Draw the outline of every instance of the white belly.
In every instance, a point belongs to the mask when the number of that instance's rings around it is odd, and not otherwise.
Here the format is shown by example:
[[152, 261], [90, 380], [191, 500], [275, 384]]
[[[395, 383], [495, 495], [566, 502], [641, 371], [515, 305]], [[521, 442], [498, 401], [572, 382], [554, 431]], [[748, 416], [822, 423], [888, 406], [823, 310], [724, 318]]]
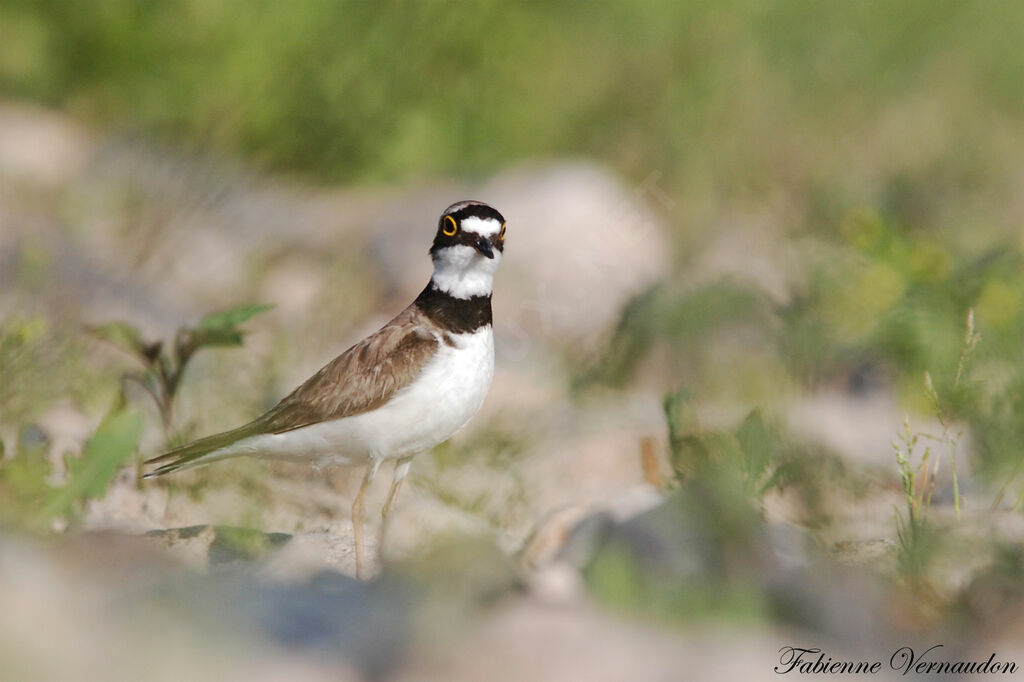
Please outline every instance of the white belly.
[[449, 335], [454, 345], [440, 344], [437, 355], [424, 367], [418, 378], [395, 394], [389, 402], [377, 409], [363, 414], [322, 423], [279, 434], [267, 434], [248, 438], [206, 456], [211, 459], [243, 455], [304, 459], [347, 465], [363, 464], [369, 459], [395, 459], [427, 450], [445, 441], [469, 421], [482, 404], [493, 378], [494, 349], [492, 328], [488, 326], [472, 333]]

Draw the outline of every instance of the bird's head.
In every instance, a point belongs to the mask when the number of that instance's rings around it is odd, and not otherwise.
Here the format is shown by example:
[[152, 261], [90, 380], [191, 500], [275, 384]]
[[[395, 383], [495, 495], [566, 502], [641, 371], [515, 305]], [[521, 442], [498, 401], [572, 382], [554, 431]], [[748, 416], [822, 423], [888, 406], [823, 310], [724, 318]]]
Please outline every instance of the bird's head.
[[505, 220], [499, 212], [487, 204], [479, 201], [461, 201], [450, 206], [442, 213], [430, 252], [434, 265], [433, 283], [440, 289], [458, 298], [468, 298], [472, 296], [490, 295], [494, 275], [502, 259], [505, 236]]

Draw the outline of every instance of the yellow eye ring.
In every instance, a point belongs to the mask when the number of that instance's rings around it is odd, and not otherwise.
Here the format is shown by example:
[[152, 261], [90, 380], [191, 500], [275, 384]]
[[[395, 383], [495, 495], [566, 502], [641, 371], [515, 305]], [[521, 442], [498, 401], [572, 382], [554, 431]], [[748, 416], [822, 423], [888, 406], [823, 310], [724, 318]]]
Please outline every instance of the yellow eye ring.
[[442, 231], [444, 235], [449, 236], [453, 236], [457, 233], [458, 229], [457, 223], [453, 217], [449, 215], [450, 216], [445, 216]]
[[505, 238], [506, 223], [504, 222], [503, 221], [499, 235], [499, 237], [503, 242]]

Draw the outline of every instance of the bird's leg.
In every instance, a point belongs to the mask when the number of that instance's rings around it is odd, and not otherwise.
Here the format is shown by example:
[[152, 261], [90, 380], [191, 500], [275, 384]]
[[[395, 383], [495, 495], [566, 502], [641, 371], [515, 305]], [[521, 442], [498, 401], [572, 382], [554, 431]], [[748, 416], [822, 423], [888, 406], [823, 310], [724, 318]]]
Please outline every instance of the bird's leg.
[[381, 463], [380, 459], [374, 458], [368, 465], [358, 492], [354, 500], [351, 513], [354, 533], [356, 573], [357, 578], [363, 579], [363, 547], [362, 526], [365, 508], [365, 492], [374, 478]]
[[383, 531], [383, 525], [386, 525], [389, 513], [394, 500], [408, 472], [411, 465], [411, 457], [398, 459], [393, 475], [392, 483], [384, 505], [382, 511], [382, 533]]
[[391, 485], [386, 500], [382, 509], [381, 520], [382, 518], [378, 547], [378, 558], [382, 555], [387, 522], [391, 507], [395, 499], [403, 481], [407, 474], [411, 465], [411, 457], [406, 457], [398, 460], [395, 467]]

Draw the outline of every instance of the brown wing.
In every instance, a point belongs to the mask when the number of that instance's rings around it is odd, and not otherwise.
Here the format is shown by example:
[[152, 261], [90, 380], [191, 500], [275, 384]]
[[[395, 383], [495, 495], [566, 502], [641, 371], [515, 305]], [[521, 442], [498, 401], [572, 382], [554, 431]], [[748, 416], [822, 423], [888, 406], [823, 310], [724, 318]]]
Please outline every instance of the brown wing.
[[259, 420], [265, 432], [279, 433], [325, 421], [360, 414], [374, 409], [385, 403], [399, 390], [413, 381], [437, 350], [438, 342], [431, 330], [433, 324], [414, 306], [410, 306], [376, 333], [354, 345], [324, 367], [280, 402]]

